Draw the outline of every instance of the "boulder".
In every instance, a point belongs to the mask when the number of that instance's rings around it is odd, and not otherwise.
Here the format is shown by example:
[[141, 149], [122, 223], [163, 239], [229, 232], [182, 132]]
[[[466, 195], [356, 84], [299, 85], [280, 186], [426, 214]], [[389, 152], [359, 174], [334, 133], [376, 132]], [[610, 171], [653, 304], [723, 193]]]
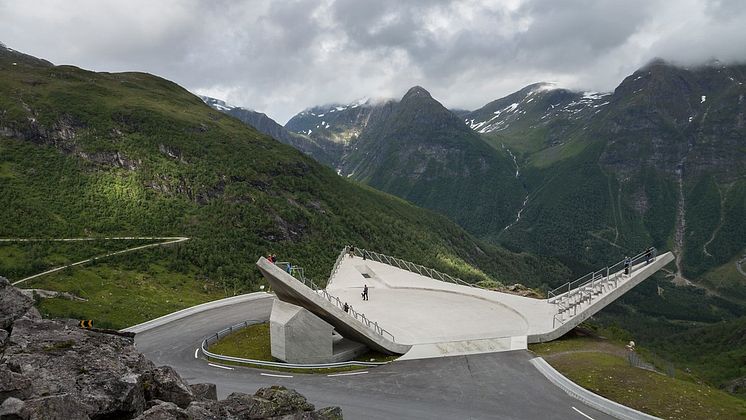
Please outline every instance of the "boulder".
[[145, 374], [145, 393], [148, 400], [156, 399], [166, 401], [173, 402], [181, 408], [187, 408], [191, 402], [195, 400], [195, 396], [190, 387], [178, 374], [171, 366], [162, 366], [151, 370]]
[[28, 420], [58, 420], [81, 419], [90, 419], [87, 408], [75, 397], [69, 394], [54, 395], [31, 399], [25, 401], [24, 411], [29, 414]]
[[312, 411], [315, 409], [314, 405], [308, 402], [306, 398], [295, 390], [286, 388], [282, 386], [270, 386], [272, 387], [260, 388], [255, 394], [255, 396], [269, 401], [276, 407], [276, 415], [283, 415], [301, 411]]
[[201, 400], [217, 400], [217, 389], [215, 384], [211, 383], [199, 383], [189, 385], [196, 399]]
[[728, 392], [732, 394], [741, 393], [746, 391], [746, 376], [737, 378], [725, 384], [724, 389]]
[[0, 406], [0, 419], [7, 420], [26, 420], [29, 418], [29, 414], [25, 408], [25, 404], [22, 400], [13, 397], [9, 397], [3, 401], [3, 402]]
[[276, 416], [277, 411], [275, 406], [269, 401], [255, 396], [237, 392], [233, 392], [224, 400], [218, 402], [222, 417], [234, 417], [244, 419], [256, 419], [272, 417]]
[[4, 420], [135, 418], [142, 419], [193, 419], [198, 420], [271, 418], [289, 420], [312, 419], [341, 419], [341, 411], [337, 406], [314, 411], [314, 406], [296, 391], [278, 386], [260, 389], [253, 395], [234, 393], [225, 400], [217, 402], [217, 390], [214, 384], [195, 384], [190, 386], [169, 366], [157, 367], [136, 350], [132, 336], [123, 336], [115, 331], [81, 329], [73, 320], [62, 321], [42, 319], [30, 300], [21, 294], [4, 279], [0, 278], [0, 352], [0, 417]]
[[0, 329], [0, 348], [4, 347], [5, 344], [9, 335], [8, 331], [4, 330], [5, 329]]
[[316, 418], [326, 420], [343, 420], [343, 416], [342, 411], [340, 407], [326, 407], [321, 409], [320, 409], [315, 412]]
[[185, 420], [194, 419], [186, 411], [180, 408], [175, 403], [169, 402], [157, 401], [157, 404], [148, 409], [134, 420]]
[[10, 398], [27, 399], [31, 394], [31, 381], [21, 374], [11, 371], [7, 365], [0, 364], [0, 401]]
[[205, 400], [201, 401], [195, 401], [187, 407], [186, 411], [190, 418], [196, 420], [217, 420], [227, 417], [220, 414], [222, 413], [219, 405], [217, 402], [210, 400]]
[[0, 276], [0, 329], [9, 330], [14, 321], [24, 315], [33, 305], [33, 300], [25, 296], [16, 288], [12, 286], [6, 278]]
[[141, 373], [154, 369], [154, 365], [137, 352], [131, 339], [84, 330], [51, 320], [41, 320], [23, 317], [15, 321], [5, 351], [5, 363], [10, 370], [20, 374], [31, 382], [29, 398], [70, 393], [70, 397], [85, 406], [87, 414], [92, 417], [105, 416], [137, 416], [145, 410], [145, 400]]
[[[273, 386], [259, 389], [254, 395], [239, 393], [232, 393], [224, 400], [217, 402], [219, 409], [218, 417], [225, 418], [248, 419], [281, 418], [287, 420], [316, 419], [324, 419], [335, 420], [343, 418], [340, 407], [328, 407], [314, 412], [314, 406], [301, 395], [294, 390], [279, 386]], [[197, 417], [201, 419], [206, 419], [214, 417]], [[213, 410], [210, 414], [215, 414]]]

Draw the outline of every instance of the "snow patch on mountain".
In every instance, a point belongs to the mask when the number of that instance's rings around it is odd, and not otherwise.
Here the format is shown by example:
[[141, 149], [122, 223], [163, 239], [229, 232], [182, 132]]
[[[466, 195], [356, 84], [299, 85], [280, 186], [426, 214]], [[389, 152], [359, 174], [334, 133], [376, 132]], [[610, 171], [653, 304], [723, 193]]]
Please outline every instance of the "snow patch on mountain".
[[206, 104], [215, 109], [219, 111], [228, 111], [234, 109], [243, 109], [250, 110], [250, 109], [237, 106], [230, 104], [225, 101], [210, 97], [202, 95], [197, 96]]
[[[570, 93], [571, 91], [558, 87], [556, 83], [539, 83], [517, 93], [526, 93], [521, 99], [499, 109], [492, 111], [488, 119], [471, 118], [467, 116], [463, 121], [473, 130], [483, 134], [507, 129], [514, 123], [530, 112], [535, 114], [539, 105], [538, 99], [543, 98], [550, 92], [561, 90]], [[612, 93], [605, 93], [589, 91], [571, 93], [577, 98], [567, 102], [561, 101], [548, 104], [545, 110], [537, 110], [544, 113], [538, 119], [543, 120], [557, 116], [569, 118], [579, 118], [585, 111], [603, 107], [611, 103], [605, 99]], [[516, 97], [515, 93], [509, 97]]]

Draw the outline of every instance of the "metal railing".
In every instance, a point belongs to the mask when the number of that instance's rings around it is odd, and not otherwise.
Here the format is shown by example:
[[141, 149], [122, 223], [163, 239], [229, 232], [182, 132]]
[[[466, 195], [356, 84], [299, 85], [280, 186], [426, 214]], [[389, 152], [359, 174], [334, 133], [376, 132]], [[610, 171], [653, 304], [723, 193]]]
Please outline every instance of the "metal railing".
[[[377, 322], [372, 321], [361, 312], [355, 311], [352, 305], [347, 304], [347, 310], [344, 309], [345, 302], [316, 285], [311, 279], [305, 276], [303, 267], [293, 265], [289, 262], [276, 262], [277, 266], [284, 269], [288, 273], [321, 296], [325, 298], [341, 310], [350, 315], [365, 326], [371, 329], [376, 333], [384, 337], [388, 337], [392, 342], [396, 341], [393, 334], [379, 326]], [[345, 251], [348, 251], [348, 247], [345, 248], [338, 259], [338, 263], [345, 256]], [[337, 266], [335, 270], [339, 269], [337, 262]]]
[[[368, 250], [355, 248], [354, 255], [400, 268], [435, 280], [482, 289], [487, 290], [492, 290], [481, 286], [467, 282], [463, 280], [427, 267], [394, 257]], [[349, 252], [349, 247], [344, 248]]]
[[255, 320], [249, 320], [231, 326], [222, 330], [203, 339], [201, 343], [200, 350], [207, 358], [225, 362], [236, 363], [258, 366], [292, 369], [299, 369], [332, 368], [352, 366], [377, 366], [386, 364], [390, 362], [370, 362], [356, 361], [338, 362], [318, 364], [298, 364], [252, 359], [229, 356], [213, 353], [209, 351], [209, 346], [220, 340], [222, 338], [234, 332], [245, 328], [249, 326], [264, 323], [267, 321]]
[[553, 327], [557, 322], [564, 323], [564, 313], [572, 309], [574, 310], [573, 316], [577, 314], [578, 306], [587, 301], [591, 303], [595, 295], [600, 295], [617, 287], [620, 279], [624, 276], [631, 276], [633, 272], [641, 268], [643, 261], [647, 263], [656, 259], [657, 255], [657, 250], [651, 247], [629, 259], [624, 259], [616, 263], [585, 275], [573, 281], [564, 284], [552, 290], [548, 291], [547, 295], [549, 303], [554, 303], [557, 307], [557, 312], [554, 316]]
[[340, 253], [337, 258], [333, 266], [329, 277], [327, 281], [327, 286], [330, 284], [333, 278], [336, 274], [337, 273], [342, 262], [344, 258], [349, 252], [350, 247], [349, 246], [345, 246]]

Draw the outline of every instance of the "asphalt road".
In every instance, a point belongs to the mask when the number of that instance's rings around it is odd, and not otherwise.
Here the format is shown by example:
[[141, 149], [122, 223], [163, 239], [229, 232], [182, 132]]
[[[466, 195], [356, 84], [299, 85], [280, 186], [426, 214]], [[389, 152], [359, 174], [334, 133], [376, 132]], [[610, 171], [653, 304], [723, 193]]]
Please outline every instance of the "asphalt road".
[[230, 325], [251, 319], [264, 320], [269, 318], [273, 298], [269, 297], [200, 312], [136, 335], [137, 348], [158, 365], [172, 365], [189, 383], [210, 382], [217, 384], [219, 397], [223, 398], [232, 392], [254, 393], [259, 387], [277, 384], [296, 389], [318, 407], [334, 405], [342, 406], [345, 419], [606, 419], [610, 417], [569, 396], [551, 383], [528, 362], [533, 357], [528, 351], [520, 351], [395, 362], [387, 365], [341, 376], [309, 375], [236, 367], [231, 369], [213, 366], [203, 359], [194, 357], [203, 338]]

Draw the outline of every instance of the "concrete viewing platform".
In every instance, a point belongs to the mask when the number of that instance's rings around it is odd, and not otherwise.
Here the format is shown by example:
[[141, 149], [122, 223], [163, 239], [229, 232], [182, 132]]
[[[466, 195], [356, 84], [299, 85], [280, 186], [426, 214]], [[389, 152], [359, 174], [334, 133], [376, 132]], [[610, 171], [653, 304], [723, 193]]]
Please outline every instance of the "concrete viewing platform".
[[[343, 312], [332, 317], [322, 316], [324, 311], [333, 311], [341, 303], [347, 303], [356, 315], [362, 314], [388, 334], [387, 340], [400, 346], [395, 350], [378, 342], [371, 344], [369, 333], [365, 338], [356, 332], [351, 338], [371, 347], [405, 355], [400, 359], [412, 359], [526, 349], [528, 343], [549, 341], [558, 338], [675, 259], [670, 252], [659, 256], [647, 264], [644, 259], [632, 260], [630, 275], [624, 275], [623, 270], [605, 272], [566, 292], [552, 295], [550, 299], [536, 299], [435, 279], [440, 273], [398, 259], [364, 251], [366, 259], [361, 258], [359, 250], [356, 256], [344, 255], [339, 258], [325, 290], [312, 291], [302, 283], [281, 270], [266, 270], [261, 258], [258, 264], [280, 299], [305, 307], [326, 320], [344, 336], [348, 326], [339, 324], [350, 323], [356, 318]], [[300, 297], [298, 292], [287, 293], [288, 289], [305, 289], [315, 296]], [[368, 285], [369, 300], [362, 300], [363, 285]], [[321, 310], [317, 298], [332, 304]]]

